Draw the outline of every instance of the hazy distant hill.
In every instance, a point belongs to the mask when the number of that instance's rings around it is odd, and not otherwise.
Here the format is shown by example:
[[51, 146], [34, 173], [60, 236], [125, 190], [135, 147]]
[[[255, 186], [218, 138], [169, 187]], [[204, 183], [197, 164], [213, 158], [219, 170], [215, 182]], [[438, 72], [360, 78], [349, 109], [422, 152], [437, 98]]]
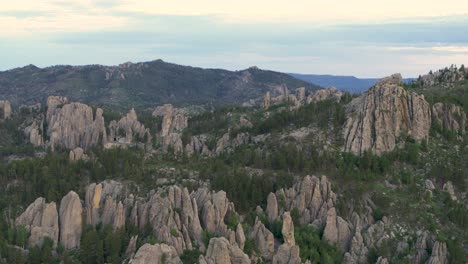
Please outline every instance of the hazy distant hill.
[[320, 87], [295, 78], [287, 74], [259, 69], [255, 67], [240, 71], [230, 71], [219, 69], [205, 69], [168, 63], [160, 60], [150, 62], [136, 63], [127, 63], [116, 66], [88, 65], [84, 66], [56, 66], [41, 68], [31, 65], [6, 71], [0, 73], [0, 98], [8, 99], [15, 105], [44, 102], [49, 95], [60, 95], [67, 96], [71, 100], [100, 105], [117, 107], [138, 106], [152, 106], [163, 103], [194, 104], [211, 102], [219, 104], [237, 103], [262, 96], [265, 92], [279, 85], [284, 84], [293, 89], [304, 87], [309, 90], [315, 90]]
[[[341, 90], [346, 91], [353, 93], [359, 93], [366, 90], [377, 82], [380, 78], [365, 78], [361, 79], [353, 76], [345, 76], [325, 75], [303, 74], [299, 74], [291, 73], [290, 75], [296, 78], [312, 83], [325, 87], [333, 86]], [[413, 78], [408, 78], [403, 80], [406, 82], [413, 80]]]

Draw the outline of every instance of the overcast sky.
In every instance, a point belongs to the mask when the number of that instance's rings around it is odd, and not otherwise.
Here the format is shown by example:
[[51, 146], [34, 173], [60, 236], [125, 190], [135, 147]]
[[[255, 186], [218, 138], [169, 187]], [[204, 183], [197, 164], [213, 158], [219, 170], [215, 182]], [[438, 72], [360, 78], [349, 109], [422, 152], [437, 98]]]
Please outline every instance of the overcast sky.
[[208, 68], [222, 68], [238, 70], [252, 66], [286, 72], [322, 74], [353, 75], [360, 77], [382, 77], [399, 71], [406, 77], [416, 77], [420, 74], [454, 64], [468, 64], [468, 2], [464, 0], [326, 0], [269, 0], [80, 0], [13, 0], [0, 3], [0, 71], [31, 64], [42, 67], [58, 64], [100, 64], [113, 65], [128, 61], [134, 62], [161, 59], [170, 62]]

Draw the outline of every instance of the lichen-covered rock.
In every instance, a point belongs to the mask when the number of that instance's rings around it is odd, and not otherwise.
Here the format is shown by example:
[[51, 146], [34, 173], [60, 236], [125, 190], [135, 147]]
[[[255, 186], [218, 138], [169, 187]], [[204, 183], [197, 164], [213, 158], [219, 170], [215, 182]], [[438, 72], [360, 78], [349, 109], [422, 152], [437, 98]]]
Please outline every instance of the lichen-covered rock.
[[165, 244], [157, 244], [153, 245], [149, 244], [145, 244], [139, 248], [134, 257], [130, 260], [129, 264], [180, 264], [182, 263], [174, 247], [169, 246]]
[[251, 262], [249, 258], [240, 248], [235, 245], [231, 245], [227, 239], [223, 237], [217, 238], [211, 238], [209, 244], [207, 251], [205, 256], [201, 256], [198, 263], [216, 264], [220, 263], [227, 264], [250, 264]]
[[44, 238], [50, 238], [54, 242], [54, 246], [57, 246], [58, 241], [59, 237], [59, 228], [58, 215], [56, 206], [55, 202], [46, 203], [44, 198], [38, 198], [16, 219], [15, 224], [17, 226], [24, 226], [30, 234], [28, 241], [29, 245], [33, 247], [42, 245]]
[[439, 126], [445, 130], [452, 130], [456, 132], [461, 134], [465, 134], [466, 124], [467, 118], [466, 114], [461, 106], [457, 106], [453, 104], [435, 103], [432, 108], [432, 112], [433, 122], [436, 122]]
[[323, 239], [336, 246], [343, 252], [347, 252], [349, 248], [349, 244], [351, 239], [351, 234], [350, 230], [349, 225], [342, 217], [337, 216], [335, 208], [331, 208], [327, 213], [327, 217], [326, 224], [323, 235]]
[[57, 99], [56, 97], [50, 97], [48, 101], [47, 120], [48, 128], [47, 133], [50, 139], [49, 143], [53, 151], [55, 148], [73, 149], [80, 147], [86, 150], [89, 147], [101, 144], [105, 144], [107, 140], [105, 124], [102, 109], [98, 108], [94, 115], [92, 109], [90, 106], [80, 103], [73, 103], [65, 104], [60, 107], [61, 103], [66, 102], [66, 98]]
[[0, 119], [4, 119], [3, 120], [10, 118], [12, 113], [11, 105], [9, 101], [7, 100], [0, 100]]
[[60, 205], [59, 214], [60, 218], [60, 241], [62, 245], [65, 249], [72, 249], [80, 247], [80, 242], [82, 231], [82, 205], [78, 195], [74, 192], [70, 191], [67, 195], [62, 198]]
[[357, 154], [362, 154], [365, 150], [370, 150], [379, 155], [395, 148], [400, 137], [408, 135], [416, 141], [420, 141], [428, 138], [431, 125], [431, 114], [429, 103], [425, 100], [423, 95], [407, 92], [402, 86], [402, 79], [400, 74], [396, 74], [389, 77], [385, 78], [372, 87], [364, 94], [353, 100], [347, 105], [346, 114], [347, 119], [343, 130], [344, 146], [344, 150]]

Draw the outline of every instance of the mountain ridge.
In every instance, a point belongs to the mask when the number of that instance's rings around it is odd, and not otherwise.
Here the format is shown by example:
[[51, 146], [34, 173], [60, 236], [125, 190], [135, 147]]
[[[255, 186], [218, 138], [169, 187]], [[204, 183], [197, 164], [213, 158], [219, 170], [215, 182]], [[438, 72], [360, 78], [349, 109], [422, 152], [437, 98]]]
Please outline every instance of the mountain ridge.
[[89, 65], [76, 66], [64, 65], [59, 65], [42, 68], [31, 65], [0, 72], [0, 90], [3, 98], [10, 100], [13, 105], [43, 103], [48, 96], [55, 95], [66, 96], [71, 100], [105, 106], [118, 107], [139, 106], [146, 107], [164, 103], [189, 104], [219, 103], [224, 104], [242, 103], [259, 97], [268, 91], [284, 85], [293, 90], [300, 87], [304, 87], [309, 91], [315, 91], [320, 87], [292, 77], [284, 73], [258, 69], [254, 67], [239, 71], [231, 71], [220, 69], [206, 69], [169, 63], [159, 60], [135, 63], [127, 62], [117, 66]]

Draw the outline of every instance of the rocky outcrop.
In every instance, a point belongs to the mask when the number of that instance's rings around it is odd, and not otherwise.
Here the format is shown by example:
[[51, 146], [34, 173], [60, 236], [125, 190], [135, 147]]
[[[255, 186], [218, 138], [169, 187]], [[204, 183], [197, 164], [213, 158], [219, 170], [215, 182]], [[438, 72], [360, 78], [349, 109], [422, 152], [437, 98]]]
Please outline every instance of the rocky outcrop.
[[458, 200], [456, 194], [455, 195], [455, 190], [453, 185], [451, 181], [447, 181], [443, 186], [443, 190], [446, 191], [449, 195], [451, 199], [451, 200], [456, 201]]
[[422, 95], [407, 92], [402, 86], [402, 78], [400, 74], [395, 74], [390, 77], [384, 78], [371, 88], [364, 94], [353, 100], [347, 105], [346, 114], [347, 119], [343, 129], [344, 146], [344, 150], [357, 154], [362, 154], [365, 150], [370, 150], [379, 155], [385, 152], [393, 150], [397, 145], [400, 140], [404, 140], [406, 135], [418, 141], [428, 138], [431, 125], [431, 114], [429, 105]]
[[272, 260], [274, 253], [274, 237], [272, 233], [264, 226], [261, 221], [257, 218], [253, 227], [250, 237], [254, 242], [260, 254], [264, 259], [268, 260]]
[[448, 104], [440, 103], [435, 103], [432, 108], [432, 112], [433, 122], [439, 125], [442, 129], [447, 130], [455, 131], [456, 133], [465, 134], [466, 125], [467, 117], [465, 112], [464, 112], [462, 107], [447, 103]]
[[267, 198], [267, 206], [266, 211], [265, 211], [270, 222], [272, 222], [278, 218], [278, 205], [277, 201], [276, 196], [274, 193], [270, 193]]
[[296, 264], [300, 264], [301, 262], [300, 255], [300, 251], [299, 247], [295, 244], [294, 231], [294, 227], [292, 219], [289, 212], [283, 213], [283, 219], [282, 234], [284, 239], [284, 243], [279, 247], [277, 252], [273, 258], [272, 264], [273, 263]]
[[78, 195], [75, 192], [71, 191], [61, 199], [59, 217], [60, 221], [60, 241], [62, 245], [65, 249], [72, 249], [80, 247], [80, 242], [82, 230], [82, 207], [81, 202]]
[[43, 131], [43, 122], [41, 121], [34, 120], [32, 124], [24, 129], [24, 134], [31, 144], [35, 146], [41, 146], [44, 144]]
[[67, 98], [57, 97], [49, 97], [48, 102], [47, 119], [48, 128], [47, 133], [50, 139], [49, 143], [52, 150], [57, 148], [72, 149], [80, 147], [86, 150], [89, 147], [105, 143], [107, 138], [103, 114], [103, 110], [98, 108], [94, 114], [92, 108], [87, 105], [80, 103], [65, 103]]
[[432, 71], [428, 74], [419, 77], [416, 83], [423, 87], [442, 86], [442, 88], [449, 88], [453, 86], [458, 82], [468, 79], [468, 70], [464, 66], [459, 68], [453, 65], [451, 67], [443, 69], [433, 72]]
[[123, 144], [129, 144], [134, 143], [135, 139], [142, 141], [146, 143], [151, 142], [152, 138], [151, 134], [149, 129], [144, 126], [143, 124], [138, 121], [138, 118], [135, 110], [132, 108], [127, 115], [121, 118], [118, 122], [114, 120], [109, 123], [109, 133], [108, 142], [117, 142]]
[[163, 117], [161, 133], [161, 136], [164, 137], [168, 135], [173, 132], [179, 132], [186, 128], [188, 124], [188, 118], [183, 110], [174, 107], [170, 104], [166, 104], [161, 106], [160, 106], [155, 109], [152, 114], [154, 116], [159, 116]]
[[55, 202], [47, 203], [44, 198], [38, 198], [16, 219], [15, 224], [17, 226], [24, 226], [30, 235], [28, 240], [28, 244], [33, 247], [42, 245], [44, 238], [50, 238], [54, 243], [54, 247], [57, 246], [58, 241], [59, 237], [59, 228], [58, 215], [56, 206]]
[[227, 239], [223, 237], [217, 238], [211, 238], [209, 244], [207, 251], [205, 256], [200, 256], [199, 261], [200, 264], [215, 264], [219, 263], [228, 264], [230, 263], [235, 264], [250, 264], [251, 262], [248, 256], [236, 245], [231, 245]]
[[329, 242], [330, 244], [335, 245], [343, 252], [347, 252], [349, 248], [349, 243], [351, 239], [351, 233], [349, 225], [343, 218], [337, 216], [335, 208], [330, 208], [327, 214], [326, 224], [323, 235], [323, 239]]
[[161, 127], [161, 131], [160, 135], [162, 139], [163, 145], [163, 149], [166, 150], [171, 147], [175, 153], [179, 153], [183, 151], [184, 147], [181, 138], [181, 134], [182, 130], [188, 126], [188, 118], [185, 113], [182, 109], [175, 108], [170, 104], [164, 104], [166, 105], [159, 106], [153, 111], [152, 115], [157, 117], [160, 116], [163, 118]]
[[10, 102], [7, 100], [0, 100], [0, 120], [5, 120], [11, 117], [12, 111]]
[[[300, 216], [299, 223], [304, 224], [312, 224], [320, 229], [324, 227], [326, 222], [328, 210], [334, 206], [336, 202], [336, 195], [331, 189], [331, 185], [326, 176], [322, 176], [320, 179], [315, 176], [307, 176], [298, 182], [290, 189], [281, 189], [276, 192], [276, 201], [271, 197], [267, 201], [267, 208], [278, 208], [278, 215], [288, 211], [297, 210]], [[270, 216], [274, 216], [274, 210], [272, 209], [266, 211]]]
[[447, 247], [445, 242], [442, 242], [436, 241], [432, 249], [432, 253], [430, 258], [428, 262], [428, 264], [447, 264], [448, 262], [448, 254]]
[[189, 156], [191, 156], [195, 154], [198, 155], [203, 155], [207, 156], [211, 155], [211, 152], [206, 144], [207, 140], [207, 136], [205, 135], [196, 135], [198, 136], [193, 136], [190, 138], [190, 142], [185, 146], [185, 153]]
[[270, 107], [271, 103], [271, 97], [270, 92], [267, 92], [264, 96], [262, 106], [262, 108], [267, 109]]
[[169, 246], [165, 244], [157, 244], [153, 245], [149, 244], [145, 244], [139, 248], [135, 255], [133, 259], [130, 260], [129, 264], [181, 264], [182, 262], [178, 256], [177, 252], [174, 247]]
[[127, 247], [125, 252], [125, 256], [131, 259], [134, 255], [136, 251], [136, 248], [138, 239], [138, 235], [134, 235], [136, 236], [132, 236]]
[[217, 142], [215, 152], [218, 155], [225, 151], [230, 150], [242, 145], [247, 144], [250, 142], [250, 137], [249, 133], [238, 133], [235, 138], [231, 138], [229, 133], [225, 133]]
[[311, 94], [307, 97], [307, 103], [311, 103], [314, 102], [314, 103], [327, 100], [331, 100], [336, 102], [340, 102], [342, 95], [343, 97], [343, 92], [339, 91], [337, 88], [333, 87], [329, 87], [329, 88], [317, 90], [317, 91]]
[[85, 154], [83, 149], [79, 147], [69, 151], [69, 160], [72, 161], [84, 160], [85, 161], [89, 160], [89, 157]]

